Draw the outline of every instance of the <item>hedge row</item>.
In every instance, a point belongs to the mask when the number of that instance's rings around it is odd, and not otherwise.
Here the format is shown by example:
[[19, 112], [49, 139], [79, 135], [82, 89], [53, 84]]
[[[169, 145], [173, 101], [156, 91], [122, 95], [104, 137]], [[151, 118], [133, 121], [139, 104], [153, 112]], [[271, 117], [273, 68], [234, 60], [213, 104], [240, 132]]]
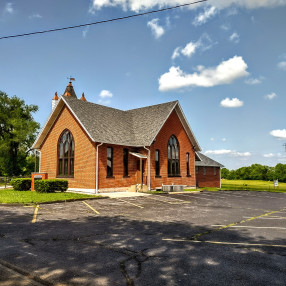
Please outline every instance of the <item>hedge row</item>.
[[57, 179], [49, 179], [45, 180], [35, 180], [34, 185], [34, 187], [37, 192], [44, 193], [50, 193], [58, 191], [63, 192], [67, 191], [68, 187], [68, 182], [67, 180]]
[[10, 183], [12, 186], [14, 190], [19, 191], [27, 191], [31, 189], [31, 179], [29, 178], [15, 178], [17, 179], [12, 179]]

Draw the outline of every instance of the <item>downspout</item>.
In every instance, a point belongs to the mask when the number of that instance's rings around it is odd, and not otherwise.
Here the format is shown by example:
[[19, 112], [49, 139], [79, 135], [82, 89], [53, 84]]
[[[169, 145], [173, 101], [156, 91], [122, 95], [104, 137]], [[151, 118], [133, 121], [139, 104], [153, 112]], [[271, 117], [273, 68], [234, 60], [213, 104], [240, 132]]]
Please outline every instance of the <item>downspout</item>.
[[220, 177], [220, 190], [221, 188], [221, 167], [219, 167]]
[[36, 150], [36, 152], [39, 152], [39, 174], [41, 171], [40, 172], [41, 165], [41, 151], [40, 150]]
[[98, 194], [98, 168], [99, 170], [98, 165], [99, 158], [98, 153], [99, 147], [103, 145], [103, 143], [99, 143], [101, 144], [97, 145], [96, 150], [96, 194]]
[[144, 149], [148, 151], [148, 189], [150, 192], [151, 188], [151, 166], [150, 153], [150, 149], [149, 149], [144, 146], [143, 147]]

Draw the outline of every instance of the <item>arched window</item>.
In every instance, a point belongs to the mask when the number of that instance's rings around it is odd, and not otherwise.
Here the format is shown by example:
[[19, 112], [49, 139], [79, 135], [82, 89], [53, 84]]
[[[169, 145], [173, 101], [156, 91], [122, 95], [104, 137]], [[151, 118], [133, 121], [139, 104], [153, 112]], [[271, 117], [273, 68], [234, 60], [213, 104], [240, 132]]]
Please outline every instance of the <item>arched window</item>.
[[61, 135], [59, 139], [58, 146], [58, 176], [65, 177], [74, 177], [74, 155], [75, 147], [73, 137], [70, 131], [69, 130], [65, 130]]
[[169, 140], [168, 143], [168, 176], [179, 176], [180, 174], [180, 170], [179, 145], [177, 138], [173, 135], [172, 135]]

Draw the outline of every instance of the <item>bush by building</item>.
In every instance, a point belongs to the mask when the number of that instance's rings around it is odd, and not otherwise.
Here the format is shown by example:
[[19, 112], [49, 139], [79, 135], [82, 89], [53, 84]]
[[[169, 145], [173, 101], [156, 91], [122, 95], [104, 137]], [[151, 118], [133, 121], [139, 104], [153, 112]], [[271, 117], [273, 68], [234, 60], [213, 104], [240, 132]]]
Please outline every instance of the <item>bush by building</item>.
[[19, 191], [27, 191], [31, 189], [31, 178], [14, 178], [16, 179], [12, 179], [10, 183], [12, 186], [14, 190]]
[[67, 180], [57, 179], [49, 179], [45, 180], [35, 180], [34, 185], [35, 191], [42, 193], [52, 193], [57, 191], [62, 192], [63, 192], [67, 191], [68, 187], [68, 182]]

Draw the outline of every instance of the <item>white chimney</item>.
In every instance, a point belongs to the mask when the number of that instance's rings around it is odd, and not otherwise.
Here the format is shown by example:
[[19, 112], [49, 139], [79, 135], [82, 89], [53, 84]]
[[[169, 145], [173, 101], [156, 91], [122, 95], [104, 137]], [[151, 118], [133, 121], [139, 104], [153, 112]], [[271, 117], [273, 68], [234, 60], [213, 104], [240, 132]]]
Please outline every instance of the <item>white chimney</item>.
[[54, 110], [57, 104], [59, 99], [56, 91], [55, 94], [55, 95], [52, 100], [52, 112]]

